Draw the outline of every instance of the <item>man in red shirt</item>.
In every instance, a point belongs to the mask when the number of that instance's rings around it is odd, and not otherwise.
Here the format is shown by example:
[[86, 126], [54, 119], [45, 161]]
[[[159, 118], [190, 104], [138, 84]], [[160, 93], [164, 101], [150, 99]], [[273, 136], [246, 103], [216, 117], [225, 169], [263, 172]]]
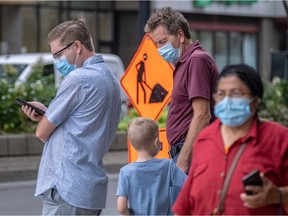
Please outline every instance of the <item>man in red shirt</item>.
[[148, 20], [144, 30], [150, 34], [157, 45], [159, 54], [168, 62], [174, 64], [175, 68], [173, 80], [173, 88], [170, 106], [167, 119], [166, 132], [171, 149], [170, 153], [174, 161], [180, 169], [187, 173], [191, 162], [192, 148], [192, 144], [198, 133], [212, 121], [213, 117], [212, 110], [214, 103], [212, 95], [214, 88], [215, 82], [218, 72], [214, 59], [203, 49], [198, 41], [192, 41], [188, 23], [184, 16], [178, 12], [174, 11], [171, 7], [166, 7], [155, 12]]

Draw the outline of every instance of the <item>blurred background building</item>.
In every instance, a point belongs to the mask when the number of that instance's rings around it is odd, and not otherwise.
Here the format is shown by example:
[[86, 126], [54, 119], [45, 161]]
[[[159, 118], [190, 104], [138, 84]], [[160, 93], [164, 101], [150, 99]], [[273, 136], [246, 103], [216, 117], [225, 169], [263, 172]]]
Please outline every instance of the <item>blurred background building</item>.
[[275, 75], [288, 79], [288, 23], [287, 4], [287, 0], [272, 1], [268, 0], [199, 0], [165, 1], [161, 0], [145, 1], [40, 1], [6, 1], [0, 0], [0, 54], [43, 52], [49, 52], [49, 48], [46, 42], [46, 37], [49, 31], [59, 23], [71, 19], [77, 19], [85, 21], [92, 34], [97, 52], [117, 54], [121, 57], [126, 68], [132, 59], [144, 34], [143, 29], [147, 19], [154, 10], [166, 6], [171, 6], [176, 10], [182, 12], [189, 22], [194, 40], [199, 39], [204, 48], [214, 56], [220, 70], [227, 64], [244, 62], [260, 70], [264, 79], [268, 80]]

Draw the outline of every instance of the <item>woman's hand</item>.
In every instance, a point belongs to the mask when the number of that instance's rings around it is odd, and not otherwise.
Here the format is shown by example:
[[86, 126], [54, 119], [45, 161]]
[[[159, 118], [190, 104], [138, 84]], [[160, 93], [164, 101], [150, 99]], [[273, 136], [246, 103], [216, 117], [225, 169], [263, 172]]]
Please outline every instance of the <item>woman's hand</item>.
[[253, 195], [248, 195], [245, 193], [241, 193], [240, 197], [244, 202], [244, 206], [245, 206], [249, 208], [257, 208], [271, 204], [276, 204], [280, 203], [280, 192], [278, 188], [268, 179], [261, 173], [260, 175], [263, 182], [263, 186], [246, 186], [245, 189], [253, 192]]

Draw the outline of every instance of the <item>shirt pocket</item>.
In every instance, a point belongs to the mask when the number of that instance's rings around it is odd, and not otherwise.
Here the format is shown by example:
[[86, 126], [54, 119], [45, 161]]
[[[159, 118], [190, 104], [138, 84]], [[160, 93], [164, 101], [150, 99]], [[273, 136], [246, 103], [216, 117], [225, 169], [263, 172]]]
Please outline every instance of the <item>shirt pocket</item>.
[[195, 169], [192, 176], [193, 176], [193, 180], [194, 179], [201, 175], [206, 171], [208, 167], [208, 163], [205, 163], [201, 164], [195, 168]]

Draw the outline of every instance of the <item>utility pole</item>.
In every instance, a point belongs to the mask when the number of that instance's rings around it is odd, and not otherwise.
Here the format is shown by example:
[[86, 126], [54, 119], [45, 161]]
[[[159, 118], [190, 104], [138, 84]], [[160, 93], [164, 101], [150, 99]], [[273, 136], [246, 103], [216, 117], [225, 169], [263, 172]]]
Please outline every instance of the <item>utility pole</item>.
[[147, 21], [150, 16], [150, 0], [139, 0], [138, 18], [138, 26], [139, 32], [138, 34], [139, 42], [141, 41], [144, 35], [144, 27]]
[[286, 44], [286, 50], [288, 50], [288, 0], [282, 0], [284, 8], [285, 8], [286, 14], [286, 39], [285, 44], [286, 42], [285, 46]]

